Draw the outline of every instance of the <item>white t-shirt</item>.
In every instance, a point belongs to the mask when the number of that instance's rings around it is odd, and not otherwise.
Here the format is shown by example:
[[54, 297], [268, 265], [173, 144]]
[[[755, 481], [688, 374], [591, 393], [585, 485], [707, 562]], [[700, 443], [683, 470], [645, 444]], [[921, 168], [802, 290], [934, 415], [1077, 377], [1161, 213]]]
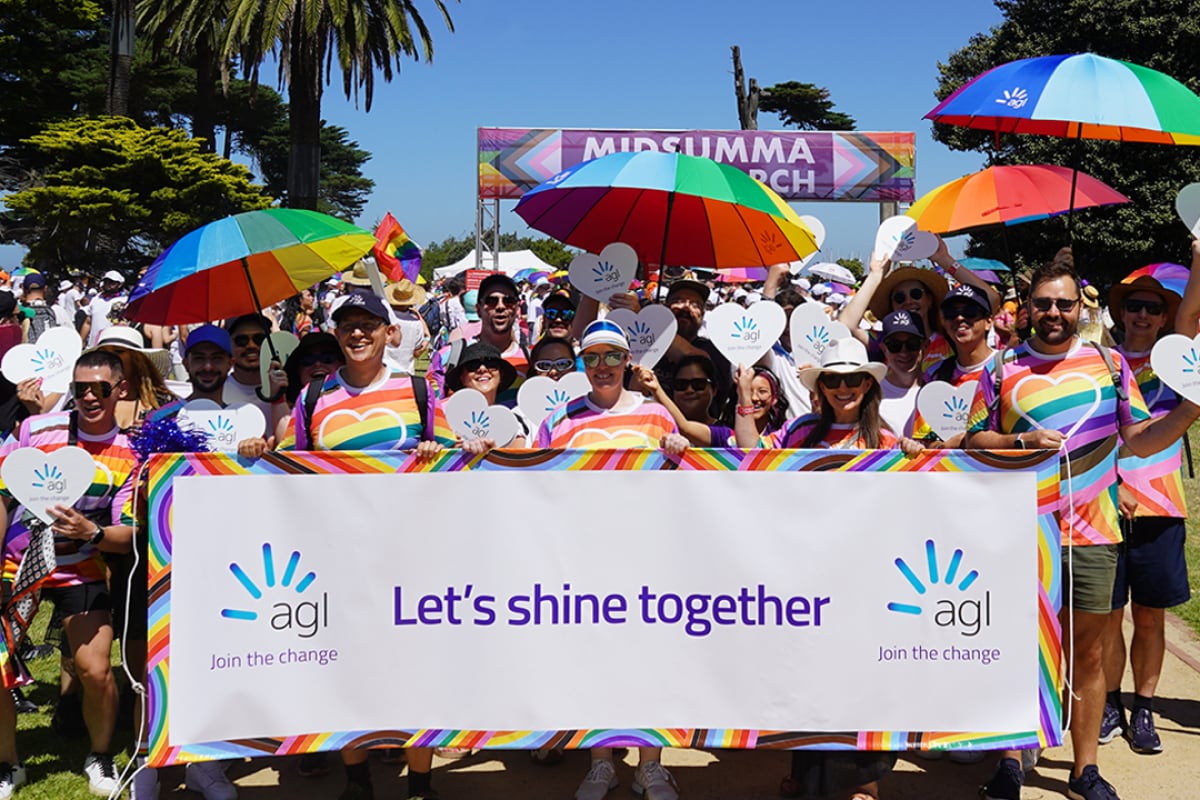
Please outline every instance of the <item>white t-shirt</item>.
[[88, 306], [91, 323], [88, 343], [91, 348], [97, 344], [100, 334], [106, 329], [114, 324], [109, 318], [110, 313], [117, 307], [124, 306], [127, 299], [125, 295], [121, 294], [108, 298], [98, 294], [92, 298]]
[[269, 428], [272, 417], [271, 412], [271, 403], [261, 400], [257, 395], [258, 385], [246, 385], [237, 380], [232, 373], [226, 379], [222, 393], [222, 398], [226, 406], [235, 406], [245, 404], [256, 405], [262, 412]]
[[911, 434], [911, 422], [915, 411], [917, 395], [921, 386], [915, 381], [912, 386], [907, 388], [894, 385], [886, 377], [881, 381], [882, 401], [880, 405], [880, 414], [883, 419], [897, 436]]
[[415, 314], [399, 313], [389, 307], [389, 313], [392, 323], [400, 326], [401, 338], [400, 346], [387, 345], [385, 349], [385, 359], [394, 369], [407, 375], [412, 375], [414, 371], [414, 351], [427, 341], [425, 326], [421, 319]]
[[802, 384], [797, 376], [797, 367], [792, 356], [784, 351], [777, 343], [766, 356], [766, 364], [779, 380], [782, 392], [788, 402], [787, 418], [791, 419], [811, 413], [811, 396], [809, 390]]

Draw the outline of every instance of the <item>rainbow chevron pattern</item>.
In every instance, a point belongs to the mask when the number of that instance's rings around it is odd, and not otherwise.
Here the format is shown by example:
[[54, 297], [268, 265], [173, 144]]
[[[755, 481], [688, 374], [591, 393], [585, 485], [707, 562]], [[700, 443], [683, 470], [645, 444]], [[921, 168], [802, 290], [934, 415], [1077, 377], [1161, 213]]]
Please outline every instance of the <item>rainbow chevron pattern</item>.
[[[495, 451], [483, 458], [448, 449], [428, 463], [399, 453], [347, 452], [276, 453], [252, 462], [217, 454], [155, 454], [149, 463], [149, 647], [148, 658], [150, 765], [155, 766], [225, 758], [282, 755], [356, 747], [426, 746], [519, 749], [547, 747], [652, 746], [695, 748], [861, 750], [1001, 749], [1061, 745], [1061, 632], [1057, 617], [1060, 591], [1059, 523], [1058, 519], [1059, 469], [1057, 453], [935, 450], [908, 459], [899, 450], [877, 451], [693, 449], [676, 458], [655, 450], [551, 450]], [[864, 731], [827, 733], [736, 729], [649, 729], [533, 731], [505, 730], [474, 731], [429, 729], [321, 732], [300, 735], [176, 745], [169, 742], [167, 691], [170, 667], [171, 554], [172, 550], [171, 515], [174, 478], [189, 476], [337, 474], [396, 474], [412, 472], [488, 470], [568, 471], [636, 470], [912, 472], [1036, 472], [1038, 488], [1039, 650], [1039, 729], [1015, 733], [977, 732]]]

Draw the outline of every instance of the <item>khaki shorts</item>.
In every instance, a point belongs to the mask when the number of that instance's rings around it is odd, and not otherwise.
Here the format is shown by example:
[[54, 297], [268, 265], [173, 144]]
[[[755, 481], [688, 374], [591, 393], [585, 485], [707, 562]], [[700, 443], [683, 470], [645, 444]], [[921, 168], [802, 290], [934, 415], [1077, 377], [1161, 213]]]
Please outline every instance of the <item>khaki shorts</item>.
[[1064, 610], [1071, 608], [1075, 611], [1093, 614], [1108, 614], [1112, 609], [1112, 594], [1117, 572], [1118, 544], [1065, 547], [1061, 550], [1063, 585], [1062, 606]]

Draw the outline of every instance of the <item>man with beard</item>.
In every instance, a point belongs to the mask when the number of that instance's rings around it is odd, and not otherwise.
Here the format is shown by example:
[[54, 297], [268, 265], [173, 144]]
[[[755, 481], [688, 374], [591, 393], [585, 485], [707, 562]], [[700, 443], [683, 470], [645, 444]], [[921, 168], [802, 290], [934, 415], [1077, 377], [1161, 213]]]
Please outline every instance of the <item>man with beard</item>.
[[528, 368], [528, 353], [514, 334], [514, 326], [520, 315], [520, 296], [516, 285], [510, 277], [501, 273], [494, 273], [481, 280], [477, 296], [477, 310], [481, 323], [480, 333], [476, 338], [458, 340], [439, 350], [430, 361], [427, 378], [441, 397], [446, 397], [445, 374], [456, 367], [466, 346], [477, 341], [489, 344], [501, 353], [503, 359], [513, 366], [517, 373], [516, 381], [497, 397], [497, 403], [511, 408], [516, 405], [517, 390], [525, 378]]
[[699, 335], [704, 321], [705, 305], [711, 292], [705, 284], [691, 279], [680, 279], [671, 284], [668, 289], [665, 304], [675, 316], [678, 325], [676, 336], [670, 347], [655, 368], [660, 381], [667, 386], [675, 370], [675, 364], [685, 356], [704, 355], [711, 360], [716, 370], [717, 392], [716, 406], [720, 406], [730, 395], [732, 384], [731, 364], [710, 340]]
[[271, 329], [270, 321], [260, 314], [249, 314], [229, 320], [226, 325], [232, 345], [232, 370], [225, 383], [223, 394], [225, 404], [230, 405], [252, 404], [258, 406], [267, 421], [272, 418], [271, 407], [273, 399], [264, 397], [260, 391], [261, 384], [260, 361], [262, 348]]
[[[1064, 658], [1074, 662], [1073, 706], [1069, 720], [1075, 760], [1068, 784], [1068, 796], [1081, 800], [1117, 800], [1116, 790], [1100, 776], [1096, 763], [1106, 689], [1102, 664], [1102, 641], [1111, 608], [1121, 533], [1118, 522], [1117, 453], [1119, 440], [1135, 456], [1147, 457], [1173, 444], [1200, 415], [1200, 406], [1185, 400], [1167, 414], [1152, 420], [1132, 372], [1120, 354], [1080, 340], [1076, 334], [1080, 317], [1081, 283], [1072, 265], [1056, 260], [1037, 269], [1031, 277], [1029, 313], [1035, 334], [1026, 342], [993, 358], [983, 369], [968, 419], [967, 447], [974, 449], [1025, 449], [1062, 450], [1062, 480], [1059, 505], [1062, 532], [1063, 600], [1060, 622], [1064, 632]], [[1004, 752], [996, 773], [980, 793], [991, 800], [1019, 800], [1024, 775], [1018, 751]], [[1030, 392], [1030, 378], [1041, 386]]]

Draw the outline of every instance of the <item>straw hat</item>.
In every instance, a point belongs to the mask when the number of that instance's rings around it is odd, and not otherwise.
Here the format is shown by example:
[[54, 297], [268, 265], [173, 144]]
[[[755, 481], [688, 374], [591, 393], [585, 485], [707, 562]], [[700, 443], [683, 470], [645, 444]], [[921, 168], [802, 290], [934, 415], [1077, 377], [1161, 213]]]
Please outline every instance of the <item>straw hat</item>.
[[342, 279], [342, 283], [358, 286], [369, 286], [371, 282], [367, 272], [367, 266], [365, 261], [361, 259], [355, 262], [352, 272], [343, 272]]
[[892, 269], [883, 279], [871, 299], [869, 307], [876, 317], [882, 319], [891, 309], [891, 293], [897, 285], [910, 280], [920, 282], [933, 294], [932, 308], [938, 308], [949, 291], [949, 285], [945, 278], [931, 269], [908, 266]]
[[820, 366], [805, 368], [799, 372], [799, 381], [810, 391], [815, 391], [817, 382], [822, 374], [829, 372], [844, 374], [863, 372], [870, 374], [878, 384], [882, 380], [887, 370], [886, 364], [869, 361], [866, 347], [859, 341], [851, 337], [833, 340], [822, 353]]
[[385, 295], [388, 303], [392, 306], [399, 308], [421, 307], [426, 301], [427, 294], [425, 289], [405, 278], [386, 286]]

